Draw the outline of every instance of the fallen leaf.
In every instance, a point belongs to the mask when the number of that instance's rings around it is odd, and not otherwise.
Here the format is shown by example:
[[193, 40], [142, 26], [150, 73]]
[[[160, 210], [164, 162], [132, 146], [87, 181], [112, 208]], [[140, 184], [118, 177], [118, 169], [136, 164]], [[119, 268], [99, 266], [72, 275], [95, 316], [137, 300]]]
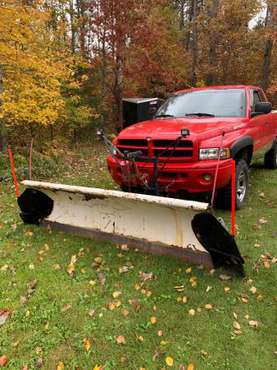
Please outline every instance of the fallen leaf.
[[230, 287], [226, 286], [225, 288], [224, 286], [224, 290], [226, 293], [230, 291]]
[[95, 315], [95, 310], [94, 309], [90, 309], [88, 313], [89, 316], [92, 317]]
[[71, 259], [69, 265], [67, 267], [67, 272], [70, 277], [73, 277], [75, 274], [75, 265], [77, 261], [77, 259], [76, 255], [72, 255], [74, 256], [71, 256]]
[[137, 339], [141, 342], [145, 341], [144, 340], [144, 337], [140, 335], [141, 336], [137, 336]]
[[194, 370], [195, 369], [194, 364], [191, 363], [187, 366], [187, 370]]
[[259, 223], [262, 224], [266, 224], [268, 221], [263, 217], [259, 219]]
[[125, 337], [120, 335], [121, 336], [117, 336], [116, 339], [117, 344], [126, 344], [126, 342]]
[[157, 323], [157, 318], [154, 316], [153, 315], [150, 319], [150, 320], [153, 325]]
[[4, 367], [8, 362], [8, 357], [6, 355], [2, 355], [1, 357], [0, 355], [0, 367]]
[[95, 259], [94, 257], [94, 262], [99, 265], [102, 264], [103, 260], [102, 257], [96, 257]]
[[70, 305], [72, 304], [68, 304], [64, 305], [61, 309], [62, 314], [63, 313], [69, 310], [69, 308], [70, 310], [72, 306]]
[[234, 334], [238, 336], [242, 334], [241, 330], [239, 330], [235, 329], [234, 332]]
[[65, 369], [64, 363], [60, 361], [57, 366], [56, 369], [57, 370], [61, 370]]
[[195, 314], [195, 310], [193, 309], [191, 309], [188, 311], [189, 315], [194, 316]]
[[258, 321], [252, 320], [251, 321], [250, 319], [249, 324], [252, 328], [257, 328], [258, 326]]
[[140, 300], [134, 299], [130, 299], [129, 301], [128, 299], [128, 303], [133, 306], [136, 312], [137, 312], [141, 309], [141, 305], [139, 301]]
[[233, 311], [233, 315], [236, 320], [238, 319], [238, 315], [234, 312]]
[[249, 289], [253, 294], [256, 294], [257, 290], [257, 288], [253, 286]]
[[102, 286], [106, 285], [105, 284], [106, 278], [104, 273], [102, 272], [98, 272], [97, 275], [99, 281]]
[[127, 266], [121, 266], [123, 267], [119, 267], [119, 273], [127, 273], [129, 271], [129, 267]]
[[112, 298], [118, 298], [122, 293], [120, 291], [117, 291], [113, 292], [112, 296], [114, 297]]
[[158, 330], [157, 334], [159, 337], [163, 336], [163, 334], [162, 330]]
[[244, 303], [248, 303], [248, 299], [244, 297], [241, 297], [242, 302]]
[[177, 292], [181, 292], [185, 290], [185, 289], [184, 285], [178, 285], [180, 286], [175, 286], [174, 288]]
[[84, 347], [87, 352], [89, 351], [92, 345], [91, 344], [90, 340], [86, 338], [83, 340], [83, 343]]
[[127, 317], [129, 315], [129, 311], [127, 309], [123, 309], [121, 312], [123, 316]]
[[139, 274], [139, 276], [141, 280], [142, 281], [144, 282], [149, 280], [153, 280], [155, 277], [153, 273], [154, 272], [147, 273], [140, 271]]
[[184, 271], [188, 274], [190, 274], [192, 272], [192, 268], [190, 267], [188, 268]]
[[110, 302], [108, 305], [109, 310], [113, 311], [114, 309], [119, 307], [121, 304], [122, 303], [118, 300], [113, 300], [115, 301]]
[[234, 321], [233, 324], [234, 329], [238, 330], [242, 329], [241, 328], [240, 324], [236, 321]]
[[174, 361], [172, 357], [168, 356], [169, 357], [166, 357], [165, 361], [167, 365], [167, 366], [172, 367], [174, 363]]
[[210, 292], [208, 291], [212, 290], [212, 286], [207, 286], [206, 291], [206, 292]]
[[94, 370], [104, 370], [104, 367], [101, 365], [95, 365], [93, 369]]
[[4, 325], [7, 320], [8, 319], [10, 315], [10, 311], [6, 310], [0, 310], [0, 326]]
[[213, 305], [211, 304], [206, 304], [205, 307], [207, 310], [212, 310], [213, 309]]
[[127, 244], [122, 244], [121, 246], [121, 250], [126, 251], [130, 250], [129, 249]]
[[220, 280], [225, 281], [231, 280], [233, 278], [229, 275], [224, 274], [220, 274], [219, 277]]

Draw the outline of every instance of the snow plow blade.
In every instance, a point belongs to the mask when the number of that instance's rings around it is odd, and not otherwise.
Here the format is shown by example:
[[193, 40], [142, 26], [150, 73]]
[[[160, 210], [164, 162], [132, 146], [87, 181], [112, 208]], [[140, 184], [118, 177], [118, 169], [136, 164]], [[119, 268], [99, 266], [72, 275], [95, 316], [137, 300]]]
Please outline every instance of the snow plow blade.
[[173, 256], [191, 263], [205, 266], [210, 269], [222, 267], [232, 270], [241, 275], [244, 274], [243, 266], [244, 262], [241, 256], [234, 239], [225, 228], [211, 212], [209, 205], [206, 203], [117, 191], [33, 181], [22, 181], [26, 188], [18, 200], [22, 220], [28, 224], [41, 224], [56, 229], [98, 239], [119, 243], [128, 243], [128, 246], [152, 253]]

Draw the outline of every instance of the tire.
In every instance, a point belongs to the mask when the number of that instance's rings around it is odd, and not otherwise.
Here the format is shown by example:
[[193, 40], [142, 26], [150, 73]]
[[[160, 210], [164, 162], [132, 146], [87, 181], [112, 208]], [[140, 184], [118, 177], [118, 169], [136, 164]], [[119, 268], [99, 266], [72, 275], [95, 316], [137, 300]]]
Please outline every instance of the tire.
[[[241, 159], [236, 162], [236, 209], [239, 210], [245, 203], [248, 194], [249, 182], [249, 169], [247, 163], [244, 159]], [[219, 190], [218, 195], [218, 207], [226, 209], [231, 209], [231, 205], [232, 191], [231, 180], [230, 183], [225, 187]]]
[[272, 149], [271, 149], [265, 154], [264, 159], [264, 167], [268, 169], [277, 169], [277, 141], [275, 141], [273, 145]]

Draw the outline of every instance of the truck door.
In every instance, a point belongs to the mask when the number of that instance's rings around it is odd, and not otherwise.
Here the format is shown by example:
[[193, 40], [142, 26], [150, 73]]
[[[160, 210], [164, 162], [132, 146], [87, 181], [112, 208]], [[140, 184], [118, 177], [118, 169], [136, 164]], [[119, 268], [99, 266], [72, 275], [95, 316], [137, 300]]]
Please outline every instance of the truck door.
[[[266, 149], [267, 145], [268, 147], [271, 141], [272, 145], [272, 113], [266, 114], [256, 115], [250, 118], [250, 125], [253, 130], [254, 144], [254, 151]], [[250, 103], [251, 113], [255, 113], [255, 104], [259, 102], [265, 101], [265, 97], [262, 94], [258, 89], [250, 89]]]

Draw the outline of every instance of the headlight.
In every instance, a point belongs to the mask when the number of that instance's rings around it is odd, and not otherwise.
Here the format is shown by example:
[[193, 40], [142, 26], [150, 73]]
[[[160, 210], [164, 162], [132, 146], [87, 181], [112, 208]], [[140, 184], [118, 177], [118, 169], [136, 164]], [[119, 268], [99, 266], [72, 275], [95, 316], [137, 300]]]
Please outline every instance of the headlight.
[[228, 148], [221, 148], [223, 149], [215, 148], [204, 148], [199, 150], [199, 159], [202, 160], [213, 160], [218, 159], [219, 151], [220, 149], [220, 158], [221, 160], [230, 158], [231, 156], [230, 149]]

